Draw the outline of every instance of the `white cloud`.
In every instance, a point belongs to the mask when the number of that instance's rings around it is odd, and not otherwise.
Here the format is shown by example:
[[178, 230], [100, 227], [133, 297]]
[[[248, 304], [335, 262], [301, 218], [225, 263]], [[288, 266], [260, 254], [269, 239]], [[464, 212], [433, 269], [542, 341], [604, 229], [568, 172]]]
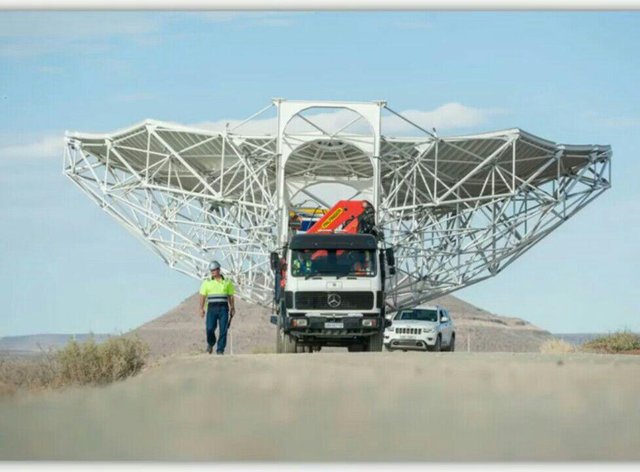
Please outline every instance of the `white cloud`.
[[222, 23], [235, 23], [242, 27], [264, 26], [283, 27], [293, 23], [294, 16], [302, 14], [298, 12], [227, 12], [223, 11], [197, 12], [71, 12], [67, 11], [49, 12], [0, 12], [0, 56], [18, 58], [31, 57], [57, 53], [78, 54], [97, 54], [113, 48], [112, 39], [126, 39], [128, 43], [138, 46], [153, 46], [161, 43], [167, 36], [161, 33], [169, 23], [196, 17], [209, 22]]
[[636, 117], [613, 117], [601, 119], [604, 126], [616, 128], [629, 128], [640, 127], [640, 118]]
[[244, 12], [210, 11], [208, 12], [199, 12], [195, 14], [202, 19], [210, 22], [221, 23], [235, 22], [246, 26], [253, 25], [261, 25], [278, 27], [279, 26], [288, 26], [294, 23], [294, 17], [302, 14], [298, 12]]
[[151, 36], [159, 32], [169, 15], [142, 13], [102, 12], [2, 12], [0, 16], [0, 56], [17, 58], [64, 52], [75, 54], [82, 53], [98, 53], [109, 49], [108, 41], [115, 38], [123, 38], [142, 44], [151, 40]]
[[119, 102], [133, 102], [146, 101], [154, 99], [154, 95], [148, 93], [142, 92], [137, 93], [125, 94], [119, 94], [115, 96], [115, 100]]
[[[406, 110], [399, 113], [419, 126], [430, 131], [434, 127], [439, 131], [476, 127], [488, 122], [492, 116], [504, 113], [504, 110], [476, 108], [453, 102], [443, 105], [431, 111], [411, 110]], [[243, 120], [224, 120], [196, 123], [191, 126], [216, 131], [223, 131], [227, 122], [232, 131], [238, 134], [275, 134], [277, 129], [276, 117], [261, 119], [255, 119], [234, 130]], [[349, 124], [356, 116], [353, 112], [343, 109], [331, 112], [323, 112], [309, 115], [314, 123], [328, 132], [334, 132]], [[401, 136], [422, 135], [421, 131], [397, 116], [388, 113], [383, 116], [382, 123], [382, 134]], [[367, 126], [363, 119], [349, 127], [348, 131], [359, 133], [367, 133]], [[290, 132], [310, 130], [309, 126], [300, 120], [291, 123]]]
[[431, 29], [433, 26], [433, 24], [425, 20], [416, 19], [418, 20], [397, 21], [392, 24], [397, 28], [402, 29], [413, 29], [411, 30], [420, 29]]
[[64, 144], [64, 137], [62, 133], [58, 135], [49, 135], [41, 137], [38, 141], [31, 143], [6, 146], [0, 149], [0, 159], [27, 159], [42, 158], [46, 159], [55, 158], [62, 159]]
[[139, 13], [89, 12], [3, 12], [0, 16], [0, 38], [62, 38], [72, 40], [102, 37], [141, 35], [157, 31], [160, 27], [159, 16]]
[[[456, 102], [452, 102], [443, 105], [431, 111], [407, 110], [399, 113], [419, 126], [430, 131], [434, 127], [439, 131], [474, 127], [485, 123], [493, 116], [504, 113], [504, 110], [498, 109], [485, 109], [470, 107]], [[383, 133], [389, 135], [397, 134], [403, 135], [409, 132], [415, 132], [419, 130], [397, 116], [391, 116], [383, 120]]]
[[[438, 131], [468, 128], [484, 124], [493, 116], [504, 111], [497, 109], [485, 109], [475, 108], [456, 103], [447, 103], [431, 111], [407, 110], [399, 113], [427, 130], [436, 127]], [[0, 148], [0, 159], [62, 158], [64, 146], [63, 133], [52, 135], [45, 135], [32, 143], [11, 145]], [[243, 120], [223, 120], [195, 123], [189, 126], [216, 131], [223, 131], [227, 122], [234, 133], [252, 135], [275, 134], [277, 129], [276, 116], [253, 120], [234, 130]], [[357, 115], [346, 109], [338, 109], [334, 111], [327, 111], [307, 115], [315, 124], [331, 134], [349, 124]], [[390, 136], [420, 136], [421, 132], [405, 121], [394, 115], [389, 115], [383, 118], [383, 134]], [[303, 120], [291, 121], [290, 131], [307, 131], [311, 129]], [[367, 133], [367, 124], [361, 119], [346, 130], [358, 133]], [[146, 99], [146, 96], [131, 95], [121, 97], [129, 100]]]

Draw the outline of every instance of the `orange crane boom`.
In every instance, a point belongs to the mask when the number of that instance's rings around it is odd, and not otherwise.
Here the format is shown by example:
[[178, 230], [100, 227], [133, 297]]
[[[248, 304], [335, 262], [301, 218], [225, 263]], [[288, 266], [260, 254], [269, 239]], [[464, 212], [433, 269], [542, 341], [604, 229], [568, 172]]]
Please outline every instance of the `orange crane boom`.
[[340, 229], [344, 232], [355, 233], [359, 233], [358, 218], [365, 210], [371, 204], [364, 200], [341, 200], [334, 205], [326, 214], [311, 227], [307, 231], [307, 233], [329, 232], [334, 232]]

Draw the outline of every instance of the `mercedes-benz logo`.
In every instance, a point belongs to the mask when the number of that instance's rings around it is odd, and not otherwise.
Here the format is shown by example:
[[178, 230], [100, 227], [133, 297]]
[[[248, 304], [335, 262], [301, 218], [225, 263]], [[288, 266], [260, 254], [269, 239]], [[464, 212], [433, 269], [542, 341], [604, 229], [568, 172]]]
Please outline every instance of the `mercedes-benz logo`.
[[329, 295], [328, 293], [327, 301], [328, 305], [332, 308], [336, 308], [340, 306], [341, 304], [341, 298], [339, 294], [335, 293], [330, 293]]

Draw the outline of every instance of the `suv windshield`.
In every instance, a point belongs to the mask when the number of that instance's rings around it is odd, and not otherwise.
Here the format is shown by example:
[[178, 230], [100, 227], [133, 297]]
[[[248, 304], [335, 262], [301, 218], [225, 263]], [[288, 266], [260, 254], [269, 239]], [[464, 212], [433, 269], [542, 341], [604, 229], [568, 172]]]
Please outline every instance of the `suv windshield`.
[[396, 316], [395, 320], [413, 320], [422, 321], [437, 322], [437, 310], [417, 309], [412, 310], [403, 310]]
[[293, 277], [307, 277], [317, 275], [326, 275], [372, 277], [376, 275], [377, 268], [376, 264], [375, 251], [371, 250], [323, 249], [306, 249], [304, 250], [292, 250], [291, 259], [291, 273]]

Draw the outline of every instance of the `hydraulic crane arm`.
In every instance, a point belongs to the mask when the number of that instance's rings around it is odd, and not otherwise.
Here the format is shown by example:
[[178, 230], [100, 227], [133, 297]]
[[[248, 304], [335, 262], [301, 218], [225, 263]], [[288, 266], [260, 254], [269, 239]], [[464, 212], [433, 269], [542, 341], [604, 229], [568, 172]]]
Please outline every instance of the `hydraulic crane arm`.
[[366, 210], [366, 208], [372, 206], [369, 202], [362, 200], [341, 200], [334, 205], [326, 214], [311, 227], [307, 231], [307, 233], [328, 232], [334, 232], [340, 229], [344, 232], [353, 233], [361, 232], [359, 225], [359, 218]]

